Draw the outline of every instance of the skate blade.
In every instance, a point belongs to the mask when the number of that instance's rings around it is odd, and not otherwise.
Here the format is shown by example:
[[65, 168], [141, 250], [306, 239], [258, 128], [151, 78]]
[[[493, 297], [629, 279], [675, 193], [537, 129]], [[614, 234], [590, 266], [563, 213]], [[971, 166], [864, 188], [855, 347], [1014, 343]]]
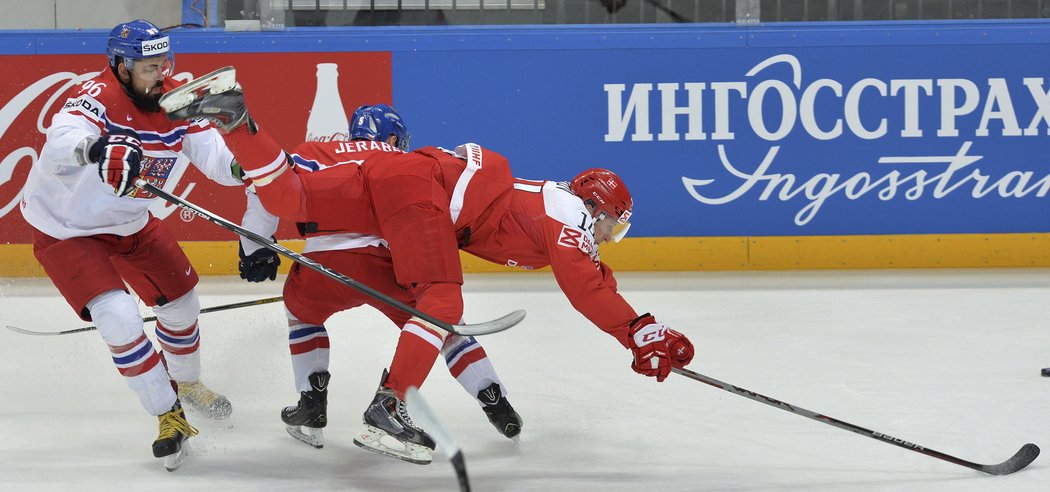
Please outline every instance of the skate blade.
[[424, 465], [431, 463], [433, 450], [417, 444], [403, 442], [395, 438], [384, 431], [373, 426], [365, 425], [364, 429], [354, 439], [354, 444], [364, 449], [412, 463]]
[[187, 438], [181, 445], [179, 451], [171, 455], [163, 457], [165, 469], [169, 472], [172, 472], [176, 470], [186, 462], [192, 455], [192, 448]]
[[322, 449], [324, 444], [323, 429], [317, 428], [312, 428], [304, 426], [298, 426], [286, 425], [286, 430], [290, 436], [311, 446], [318, 449]]
[[235, 68], [231, 66], [227, 66], [200, 77], [177, 88], [163, 95], [158, 103], [166, 112], [171, 113], [187, 107], [196, 97], [201, 88], [206, 87], [211, 94], [219, 94], [235, 88], [237, 84]]

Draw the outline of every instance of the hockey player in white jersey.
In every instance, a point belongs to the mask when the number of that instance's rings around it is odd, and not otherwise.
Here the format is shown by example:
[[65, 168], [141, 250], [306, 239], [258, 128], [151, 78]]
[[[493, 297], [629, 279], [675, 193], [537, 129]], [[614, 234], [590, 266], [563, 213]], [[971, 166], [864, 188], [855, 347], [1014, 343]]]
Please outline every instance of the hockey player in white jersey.
[[[154, 456], [165, 459], [165, 466], [172, 470], [182, 461], [184, 441], [198, 432], [187, 421], [181, 403], [185, 403], [209, 419], [224, 419], [233, 410], [227, 398], [201, 384], [198, 319], [200, 306], [195, 288], [199, 278], [168, 228], [147, 211], [155, 196], [133, 186], [139, 176], [161, 188], [172, 174], [181, 151], [209, 178], [229, 187], [243, 185], [234, 170], [235, 163], [221, 136], [207, 122], [170, 121], [157, 104], [162, 93], [179, 85], [172, 77], [174, 59], [168, 36], [149, 21], [137, 20], [117, 25], [108, 36], [108, 67], [95, 77], [71, 89], [61, 110], [53, 117], [39, 160], [29, 173], [19, 209], [34, 233], [34, 255], [63, 296], [82, 319], [93, 321], [110, 350], [113, 362], [148, 413], [159, 418], [159, 434], [153, 445]], [[157, 316], [156, 339], [164, 353], [159, 353], [146, 335], [135, 299], [126, 291], [125, 282]]]
[[[285, 283], [284, 298], [289, 324], [289, 342], [295, 382], [301, 398], [295, 406], [288, 406], [280, 413], [290, 435], [315, 447], [324, 447], [323, 430], [327, 425], [327, 388], [330, 378], [328, 333], [323, 323], [334, 313], [367, 304], [378, 309], [399, 327], [410, 318], [407, 314], [338, 284], [314, 271], [294, 265]], [[342, 230], [318, 230], [317, 223], [298, 223], [298, 228], [306, 237], [305, 255], [408, 305], [415, 305], [415, 299], [407, 289], [397, 285], [386, 241], [379, 237]], [[441, 346], [441, 353], [451, 374], [478, 403], [493, 426], [505, 437], [514, 438], [521, 432], [522, 420], [507, 399], [507, 388], [496, 372], [483, 347], [472, 337], [449, 335]], [[409, 131], [400, 116], [391, 106], [379, 104], [359, 107], [353, 114], [349, 133], [352, 140], [384, 142], [403, 151], [409, 148]], [[275, 279], [280, 262], [277, 254], [247, 239], [241, 239], [239, 268], [242, 279], [254, 282]], [[366, 426], [384, 428], [380, 431], [366, 431], [362, 436], [373, 436], [381, 432], [398, 433], [387, 422], [384, 403], [395, 409], [391, 417], [404, 427], [412, 425], [402, 402], [382, 386], [364, 416]], [[254, 194], [249, 194], [249, 202], [242, 225], [263, 235], [271, 235], [277, 230], [278, 218], [268, 213]], [[319, 147], [308, 142], [292, 151], [291, 160], [302, 173], [318, 170]], [[378, 440], [359, 436], [355, 443], [368, 449], [418, 463], [430, 461], [429, 453], [424, 450], [414, 454], [371, 444]], [[413, 432], [423, 443], [430, 439], [423, 431]]]

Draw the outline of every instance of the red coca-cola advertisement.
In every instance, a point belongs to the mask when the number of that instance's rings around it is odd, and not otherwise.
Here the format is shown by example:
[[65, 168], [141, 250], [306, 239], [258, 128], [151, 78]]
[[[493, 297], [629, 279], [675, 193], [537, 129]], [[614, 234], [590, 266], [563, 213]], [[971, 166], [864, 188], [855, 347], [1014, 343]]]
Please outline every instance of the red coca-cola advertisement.
[[[308, 139], [340, 139], [348, 136], [348, 115], [362, 104], [392, 103], [391, 58], [388, 52], [358, 53], [181, 54], [176, 56], [175, 78], [185, 81], [227, 65], [235, 66], [253, 118], [266, 128], [284, 148], [289, 149]], [[0, 66], [0, 171], [0, 244], [31, 243], [31, 233], [17, 208], [28, 172], [38, 159], [51, 118], [65, 101], [67, 91], [99, 71], [108, 69], [105, 54], [96, 55], [6, 56]], [[196, 168], [183, 162], [184, 156], [178, 164], [186, 167], [185, 173], [171, 175], [177, 181], [172, 193], [238, 223], [245, 208], [244, 188], [221, 186], [204, 177]], [[155, 200], [150, 212], [164, 220], [179, 240], [234, 240], [233, 234], [191, 214], [185, 213], [161, 200]], [[296, 238], [294, 227], [282, 225], [278, 238]]]

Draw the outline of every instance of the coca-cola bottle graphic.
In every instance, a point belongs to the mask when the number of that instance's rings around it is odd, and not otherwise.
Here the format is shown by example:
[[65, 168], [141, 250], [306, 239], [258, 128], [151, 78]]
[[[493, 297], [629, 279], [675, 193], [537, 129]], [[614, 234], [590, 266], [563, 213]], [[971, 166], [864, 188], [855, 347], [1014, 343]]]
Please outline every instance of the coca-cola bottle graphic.
[[306, 134], [306, 140], [313, 141], [347, 140], [349, 136], [349, 122], [338, 89], [338, 71], [336, 63], [318, 63], [316, 72], [317, 82], [317, 88], [315, 96], [307, 123]]

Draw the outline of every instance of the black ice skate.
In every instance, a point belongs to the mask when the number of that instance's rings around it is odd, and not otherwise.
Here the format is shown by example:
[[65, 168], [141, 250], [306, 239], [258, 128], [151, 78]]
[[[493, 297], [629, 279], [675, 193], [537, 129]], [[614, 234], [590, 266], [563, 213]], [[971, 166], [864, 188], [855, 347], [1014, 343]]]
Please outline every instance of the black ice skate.
[[158, 458], [164, 458], [164, 466], [169, 472], [177, 469], [190, 454], [192, 449], [187, 441], [189, 437], [196, 436], [199, 432], [187, 422], [181, 403], [177, 400], [171, 410], [159, 416], [159, 434], [152, 446], [154, 456]]
[[356, 445], [365, 449], [413, 463], [418, 464], [429, 464], [432, 460], [432, 454], [436, 444], [430, 436], [414, 425], [407, 411], [404, 401], [398, 398], [394, 391], [384, 386], [389, 373], [384, 369], [381, 384], [373, 400], [363, 415], [364, 428], [353, 441]]
[[322, 429], [327, 426], [327, 388], [330, 378], [330, 372], [324, 371], [311, 374], [308, 379], [312, 389], [301, 393], [300, 399], [297, 405], [285, 407], [281, 413], [281, 419], [286, 425], [286, 429], [289, 435], [318, 449], [323, 448], [324, 440]]
[[232, 405], [226, 397], [211, 390], [198, 380], [190, 382], [177, 382], [179, 400], [184, 402], [194, 411], [211, 420], [222, 420], [228, 418], [232, 413]]
[[477, 397], [490, 422], [500, 433], [508, 438], [514, 438], [519, 435], [523, 423], [521, 418], [511, 405], [508, 399], [503, 395], [500, 385], [495, 382], [478, 393]]
[[200, 77], [161, 96], [159, 103], [171, 120], [185, 120], [201, 118], [211, 121], [224, 133], [228, 133], [250, 121], [241, 88], [236, 80], [235, 67], [227, 66]]

